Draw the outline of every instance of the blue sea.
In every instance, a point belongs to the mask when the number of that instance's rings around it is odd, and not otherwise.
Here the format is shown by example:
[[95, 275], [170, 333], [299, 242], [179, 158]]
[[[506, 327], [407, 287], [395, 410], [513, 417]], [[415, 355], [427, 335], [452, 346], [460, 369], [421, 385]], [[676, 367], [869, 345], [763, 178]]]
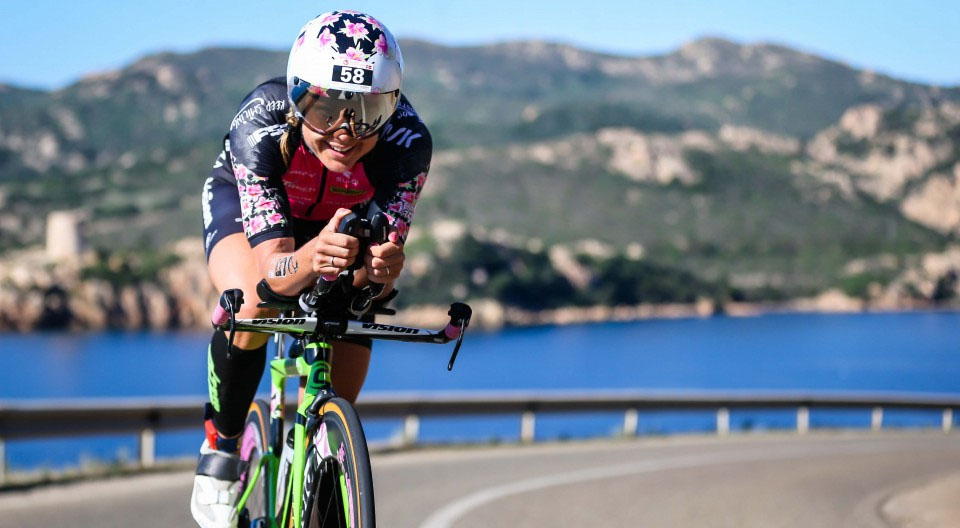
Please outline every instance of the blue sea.
[[[377, 342], [363, 394], [383, 392], [542, 390], [558, 391], [623, 389], [643, 391], [877, 391], [960, 395], [960, 312], [911, 312], [855, 315], [781, 314], [741, 318], [722, 317], [521, 328], [491, 332], [469, 331], [453, 372], [445, 371], [452, 345], [444, 346]], [[88, 398], [206, 396], [206, 333], [109, 333], [60, 333], [0, 334], [0, 403], [69, 398]], [[64, 468], [88, 462], [133, 459], [138, 447], [132, 434], [119, 436], [6, 442], [8, 469]], [[439, 442], [458, 441], [516, 440], [519, 435], [519, 416], [492, 416], [472, 418], [424, 418], [419, 429], [422, 440]], [[623, 425], [621, 413], [537, 416], [537, 439], [572, 438], [610, 434]], [[715, 426], [713, 411], [641, 412], [639, 430], [643, 434], [707, 431]], [[793, 428], [795, 414], [787, 411], [734, 411], [730, 423], [735, 430]], [[157, 448], [160, 458], [194, 454], [202, 438], [200, 422], [196, 430], [158, 434]], [[869, 427], [869, 410], [811, 410], [811, 427]], [[884, 418], [885, 426], [940, 426], [939, 412], [889, 411]], [[371, 420], [364, 423], [370, 441], [386, 440], [400, 433], [400, 420]], [[260, 391], [269, 392], [265, 379]]]

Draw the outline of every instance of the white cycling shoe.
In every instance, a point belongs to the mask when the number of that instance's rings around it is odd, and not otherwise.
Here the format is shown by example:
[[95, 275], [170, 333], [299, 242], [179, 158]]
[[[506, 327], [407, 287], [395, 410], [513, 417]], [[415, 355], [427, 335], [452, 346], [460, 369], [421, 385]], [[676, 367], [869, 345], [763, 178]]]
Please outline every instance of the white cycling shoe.
[[201, 528], [236, 528], [238, 520], [237, 501], [240, 495], [240, 478], [246, 470], [247, 462], [241, 460], [239, 456], [210, 448], [208, 440], [204, 440], [200, 450], [200, 455], [191, 500], [191, 512], [194, 519]]

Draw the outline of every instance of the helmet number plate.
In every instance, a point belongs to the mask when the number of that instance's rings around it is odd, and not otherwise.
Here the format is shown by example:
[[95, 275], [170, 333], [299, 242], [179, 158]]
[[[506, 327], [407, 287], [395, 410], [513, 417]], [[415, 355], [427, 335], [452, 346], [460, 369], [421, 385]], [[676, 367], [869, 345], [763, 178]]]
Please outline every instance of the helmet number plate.
[[344, 86], [340, 89], [352, 89], [356, 91], [368, 92], [372, 86], [373, 78], [372, 66], [358, 62], [352, 64], [334, 65], [333, 69], [333, 73], [331, 81], [337, 85]]

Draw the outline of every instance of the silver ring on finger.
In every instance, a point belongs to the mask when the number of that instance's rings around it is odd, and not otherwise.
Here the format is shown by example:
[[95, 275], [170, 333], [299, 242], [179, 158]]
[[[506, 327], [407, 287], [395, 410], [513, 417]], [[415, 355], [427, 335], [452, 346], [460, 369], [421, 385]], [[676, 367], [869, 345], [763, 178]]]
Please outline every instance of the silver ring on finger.
[[390, 268], [388, 267], [385, 268], [386, 275], [390, 276]]
[[330, 261], [330, 267], [336, 267], [335, 262], [335, 256], [331, 256]]

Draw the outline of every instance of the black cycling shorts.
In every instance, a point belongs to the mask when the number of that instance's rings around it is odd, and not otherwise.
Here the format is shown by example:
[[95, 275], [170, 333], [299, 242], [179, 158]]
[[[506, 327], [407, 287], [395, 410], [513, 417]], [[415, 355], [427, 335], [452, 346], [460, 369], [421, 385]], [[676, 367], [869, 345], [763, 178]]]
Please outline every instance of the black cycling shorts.
[[202, 194], [202, 208], [204, 247], [207, 260], [209, 260], [212, 249], [220, 240], [229, 235], [237, 233], [243, 233], [242, 217], [239, 194], [236, 185], [212, 176], [205, 181]]

